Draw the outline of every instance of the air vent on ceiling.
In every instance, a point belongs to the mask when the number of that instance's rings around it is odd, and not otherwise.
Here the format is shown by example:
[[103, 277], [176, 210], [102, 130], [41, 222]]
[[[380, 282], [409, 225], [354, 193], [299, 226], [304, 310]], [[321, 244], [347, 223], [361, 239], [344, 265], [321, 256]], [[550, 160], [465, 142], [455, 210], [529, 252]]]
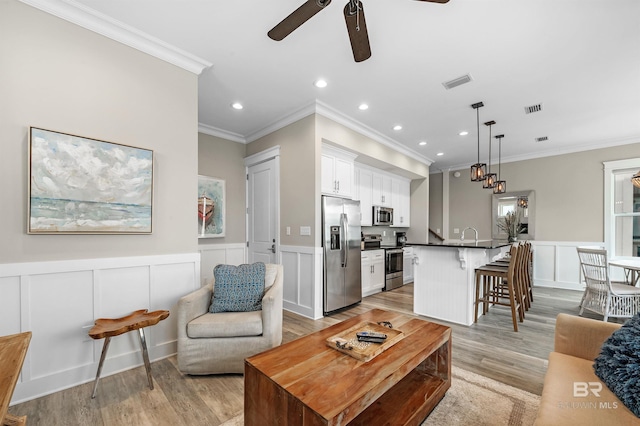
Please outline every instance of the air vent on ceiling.
[[543, 136], [541, 137], [537, 137], [535, 138], [535, 142], [543, 142], [548, 141], [549, 138], [547, 136]]
[[541, 111], [542, 109], [542, 104], [537, 104], [533, 105], [524, 107], [525, 113], [528, 114], [529, 114]]
[[470, 74], [465, 75], [452, 80], [445, 82], [442, 83], [444, 87], [448, 90], [456, 87], [470, 82], [473, 80]]

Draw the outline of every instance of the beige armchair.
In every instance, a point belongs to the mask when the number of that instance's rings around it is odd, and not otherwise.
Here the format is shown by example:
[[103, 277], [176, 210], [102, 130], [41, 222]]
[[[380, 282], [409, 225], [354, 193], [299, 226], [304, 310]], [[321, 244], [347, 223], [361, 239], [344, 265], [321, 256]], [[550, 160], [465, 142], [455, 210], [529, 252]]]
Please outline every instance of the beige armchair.
[[237, 312], [209, 313], [214, 281], [179, 300], [177, 308], [178, 338], [178, 367], [181, 372], [193, 375], [244, 373], [244, 359], [281, 344], [282, 340], [283, 292], [283, 265], [266, 264], [265, 287], [267, 289], [262, 300], [262, 310], [250, 312]]

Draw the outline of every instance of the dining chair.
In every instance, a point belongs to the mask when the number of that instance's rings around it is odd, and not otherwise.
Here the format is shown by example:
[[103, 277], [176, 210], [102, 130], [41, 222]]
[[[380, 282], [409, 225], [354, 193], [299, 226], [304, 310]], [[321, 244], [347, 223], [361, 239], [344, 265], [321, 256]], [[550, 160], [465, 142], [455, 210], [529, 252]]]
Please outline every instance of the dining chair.
[[606, 249], [598, 247], [577, 247], [577, 251], [581, 265], [581, 269], [586, 285], [585, 291], [581, 300], [579, 315], [583, 315], [584, 309], [603, 315], [603, 321], [607, 322], [609, 317], [622, 318], [630, 318], [640, 311], [640, 288], [610, 281], [609, 268]]

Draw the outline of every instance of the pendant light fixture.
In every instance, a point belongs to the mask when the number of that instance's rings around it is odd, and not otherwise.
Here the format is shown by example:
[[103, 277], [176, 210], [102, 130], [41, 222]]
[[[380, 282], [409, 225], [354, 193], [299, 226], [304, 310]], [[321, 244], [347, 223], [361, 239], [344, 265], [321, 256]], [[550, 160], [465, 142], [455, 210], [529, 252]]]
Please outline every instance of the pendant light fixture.
[[506, 192], [506, 181], [502, 180], [500, 180], [501, 168], [501, 141], [504, 136], [504, 134], [500, 134], [502, 135], [498, 135], [494, 136], [499, 140], [499, 160], [498, 179], [495, 183], [495, 185], [493, 188], [493, 193], [496, 194], [500, 194]]
[[471, 180], [476, 182], [483, 181], [486, 173], [486, 164], [480, 162], [480, 147], [479, 124], [479, 108], [484, 106], [483, 102], [477, 102], [470, 106], [476, 110], [477, 120], [477, 150], [478, 154], [477, 163], [472, 165], [470, 170], [470, 174]]
[[640, 188], [640, 171], [638, 171], [631, 179], [632, 184], [637, 187]]
[[517, 204], [520, 208], [524, 209], [528, 208], [528, 197], [526, 196], [519, 196], [517, 200]]
[[484, 179], [483, 188], [490, 189], [494, 188], [495, 184], [497, 180], [497, 176], [495, 173], [491, 173], [491, 147], [492, 143], [491, 132], [491, 126], [497, 123], [494, 121], [489, 121], [484, 123], [485, 125], [489, 127], [489, 149], [488, 172], [486, 174]]

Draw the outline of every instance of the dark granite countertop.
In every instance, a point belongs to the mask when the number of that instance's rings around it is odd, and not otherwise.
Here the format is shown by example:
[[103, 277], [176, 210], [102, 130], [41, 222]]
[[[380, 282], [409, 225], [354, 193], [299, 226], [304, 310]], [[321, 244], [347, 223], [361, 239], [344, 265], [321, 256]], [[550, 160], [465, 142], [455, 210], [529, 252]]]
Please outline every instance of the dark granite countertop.
[[507, 240], [483, 240], [476, 242], [467, 240], [463, 241], [457, 241], [452, 241], [443, 242], [435, 243], [412, 243], [410, 242], [405, 245], [410, 246], [419, 246], [438, 247], [461, 248], [493, 249], [511, 245]]

